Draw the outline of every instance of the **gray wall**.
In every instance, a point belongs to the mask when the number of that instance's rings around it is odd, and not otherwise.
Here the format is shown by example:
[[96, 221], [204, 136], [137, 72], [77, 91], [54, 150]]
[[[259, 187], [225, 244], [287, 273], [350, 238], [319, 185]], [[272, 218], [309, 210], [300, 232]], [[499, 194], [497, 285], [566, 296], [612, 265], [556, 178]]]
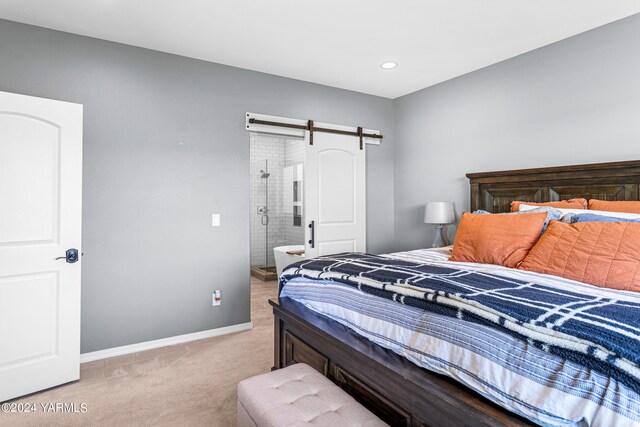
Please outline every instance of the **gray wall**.
[[432, 228], [422, 223], [423, 209], [425, 201], [448, 200], [455, 202], [459, 212], [469, 209], [469, 188], [465, 173], [509, 169], [640, 159], [640, 14], [631, 17], [400, 98], [395, 101], [394, 121], [395, 133], [395, 212], [397, 249], [402, 250], [424, 247], [432, 243]]
[[[0, 90], [81, 103], [85, 106], [83, 233], [82, 352], [91, 351], [246, 322], [249, 318], [249, 136], [243, 129], [244, 111], [379, 128], [386, 136], [382, 146], [368, 148], [368, 251], [378, 253], [428, 246], [432, 237], [431, 228], [422, 223], [423, 205], [428, 200], [454, 200], [459, 212], [468, 209], [468, 184], [465, 172], [636, 159], [640, 154], [640, 16], [634, 16], [395, 100], [395, 101], [113, 43], [0, 20]], [[219, 287], [223, 293], [223, 305], [215, 309], [210, 306], [210, 293]], [[222, 213], [222, 228], [210, 228], [210, 213]]]
[[[245, 322], [249, 321], [249, 136], [244, 130], [244, 113], [248, 111], [379, 129], [386, 135], [383, 145], [368, 150], [368, 244], [371, 252], [385, 252], [393, 248], [393, 112], [393, 101], [385, 99], [157, 52], [0, 20], [0, 90], [84, 104], [83, 280], [82, 299], [82, 353]], [[221, 288], [224, 303], [218, 308], [211, 308], [211, 292]], [[221, 228], [210, 227], [210, 214], [221, 212]]]

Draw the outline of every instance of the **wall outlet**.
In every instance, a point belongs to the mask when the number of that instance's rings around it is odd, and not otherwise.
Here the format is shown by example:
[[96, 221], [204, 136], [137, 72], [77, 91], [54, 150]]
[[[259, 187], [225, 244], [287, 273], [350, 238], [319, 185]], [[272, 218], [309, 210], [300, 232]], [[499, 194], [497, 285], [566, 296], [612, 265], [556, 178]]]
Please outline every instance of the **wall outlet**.
[[221, 304], [221, 291], [216, 289], [212, 295], [212, 306], [220, 306]]
[[212, 227], [219, 227], [220, 225], [220, 214], [212, 214]]

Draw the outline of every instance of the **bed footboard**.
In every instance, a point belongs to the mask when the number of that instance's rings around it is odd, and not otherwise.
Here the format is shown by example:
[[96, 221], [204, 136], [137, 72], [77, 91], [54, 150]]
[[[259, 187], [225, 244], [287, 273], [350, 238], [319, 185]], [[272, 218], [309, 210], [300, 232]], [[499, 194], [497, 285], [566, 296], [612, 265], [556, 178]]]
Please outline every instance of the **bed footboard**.
[[275, 316], [274, 370], [298, 363], [306, 363], [327, 377], [386, 422], [394, 426], [528, 426], [533, 425], [530, 421], [508, 412], [472, 391], [443, 376], [435, 374], [421, 368], [396, 354], [373, 343], [334, 321], [311, 311], [302, 305], [287, 298], [269, 300]]

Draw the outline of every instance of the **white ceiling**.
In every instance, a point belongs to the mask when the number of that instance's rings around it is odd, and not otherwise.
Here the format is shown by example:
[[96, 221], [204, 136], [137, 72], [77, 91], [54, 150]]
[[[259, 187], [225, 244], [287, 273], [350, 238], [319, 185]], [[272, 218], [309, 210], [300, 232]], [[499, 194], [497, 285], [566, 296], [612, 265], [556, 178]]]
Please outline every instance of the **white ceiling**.
[[[639, 12], [640, 0], [308, 0], [0, 0], [0, 17], [7, 19], [244, 68], [391, 98], [395, 98]], [[389, 60], [399, 62], [395, 70], [381, 70], [378, 65]]]

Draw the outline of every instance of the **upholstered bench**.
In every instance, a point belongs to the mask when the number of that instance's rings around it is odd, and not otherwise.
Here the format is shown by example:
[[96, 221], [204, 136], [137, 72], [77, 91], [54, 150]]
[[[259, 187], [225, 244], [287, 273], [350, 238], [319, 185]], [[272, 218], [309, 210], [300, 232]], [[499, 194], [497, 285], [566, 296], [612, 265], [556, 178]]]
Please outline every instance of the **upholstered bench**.
[[238, 427], [260, 427], [303, 426], [307, 425], [336, 427], [349, 426], [387, 426], [383, 422], [328, 379], [307, 365], [299, 363], [285, 368], [244, 380], [238, 384]]

